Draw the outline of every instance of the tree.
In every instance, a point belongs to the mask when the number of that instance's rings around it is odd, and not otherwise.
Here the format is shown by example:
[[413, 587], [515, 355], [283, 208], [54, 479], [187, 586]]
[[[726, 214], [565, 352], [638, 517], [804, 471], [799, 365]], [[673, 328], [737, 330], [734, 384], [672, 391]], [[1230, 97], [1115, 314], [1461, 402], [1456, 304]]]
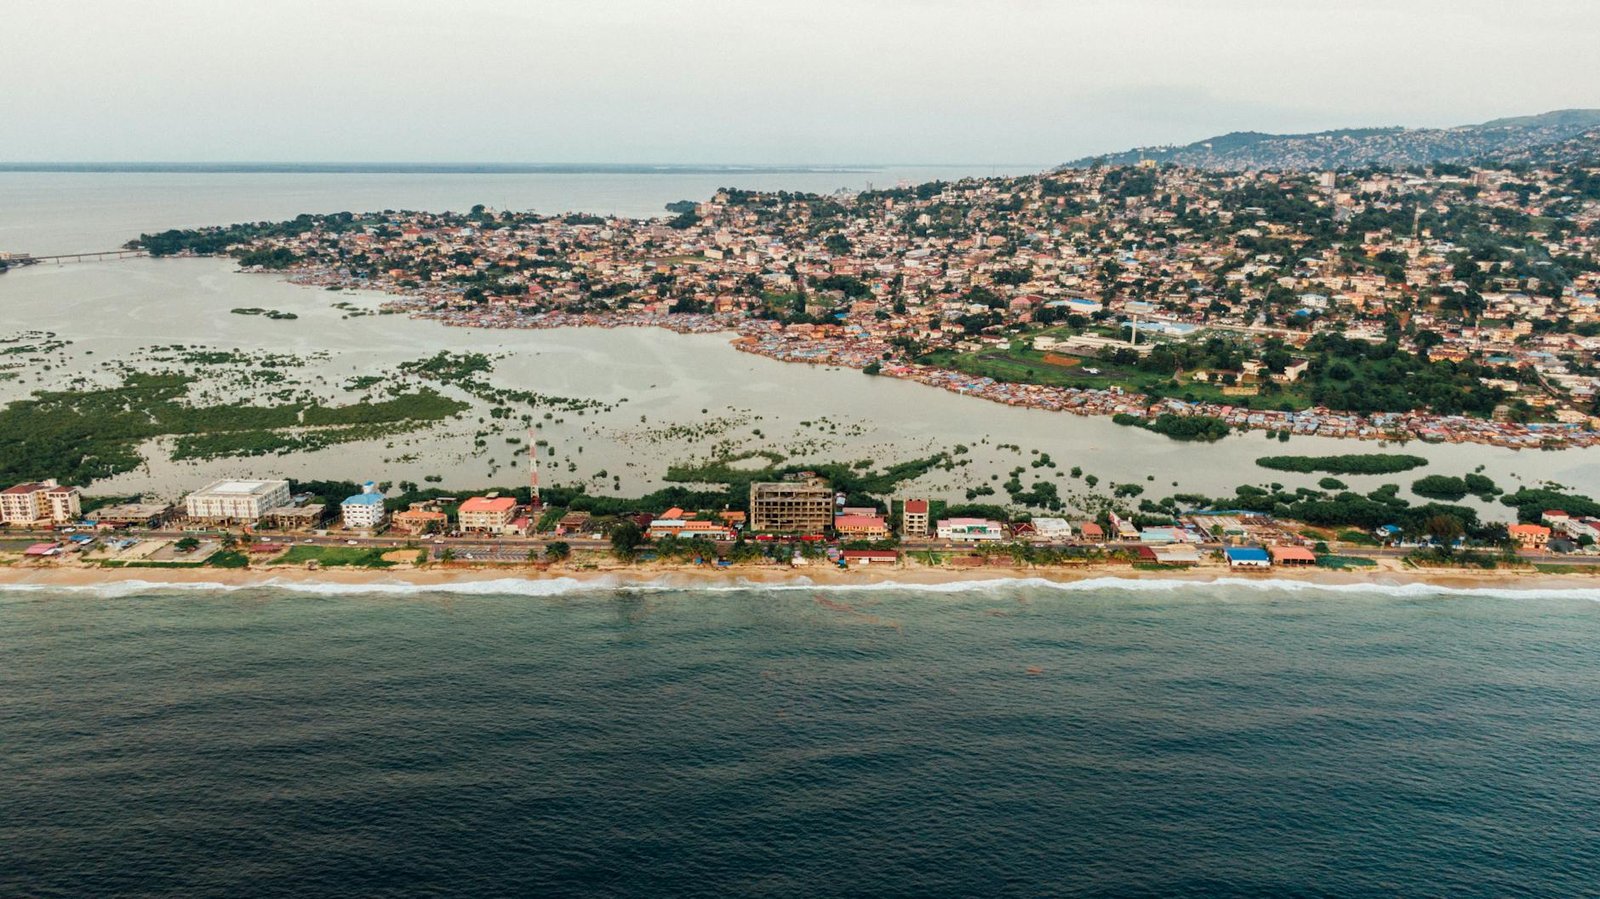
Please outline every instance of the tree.
[[624, 521], [614, 527], [610, 534], [610, 540], [614, 553], [621, 558], [630, 558], [636, 550], [644, 541], [644, 536], [638, 525], [631, 521]]
[[1451, 548], [1457, 540], [1463, 536], [1465, 532], [1461, 521], [1452, 515], [1442, 513], [1428, 517], [1424, 526], [1425, 533], [1436, 540], [1445, 549]]
[[545, 551], [545, 558], [550, 561], [562, 561], [568, 559], [571, 554], [571, 547], [567, 542], [561, 541], [553, 541], [546, 546]]
[[190, 552], [198, 548], [200, 542], [196, 537], [189, 536], [178, 540], [175, 545], [175, 549], [185, 553]]

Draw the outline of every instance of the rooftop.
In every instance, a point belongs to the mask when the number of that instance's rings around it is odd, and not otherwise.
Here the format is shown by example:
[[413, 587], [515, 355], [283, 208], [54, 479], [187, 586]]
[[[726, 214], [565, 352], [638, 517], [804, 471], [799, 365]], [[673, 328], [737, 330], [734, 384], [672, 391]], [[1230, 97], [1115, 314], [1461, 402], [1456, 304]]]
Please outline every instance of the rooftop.
[[515, 498], [505, 497], [490, 498], [486, 497], [473, 497], [464, 501], [459, 508], [460, 513], [491, 512], [507, 513], [516, 507]]
[[269, 493], [281, 487], [287, 487], [288, 482], [284, 480], [219, 480], [199, 490], [193, 495], [225, 495], [242, 496], [257, 495]]

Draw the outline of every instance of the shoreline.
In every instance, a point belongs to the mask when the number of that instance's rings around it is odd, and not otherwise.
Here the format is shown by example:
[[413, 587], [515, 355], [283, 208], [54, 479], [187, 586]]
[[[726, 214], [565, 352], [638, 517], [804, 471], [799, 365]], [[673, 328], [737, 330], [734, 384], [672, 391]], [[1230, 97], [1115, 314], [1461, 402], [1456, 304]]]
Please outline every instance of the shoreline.
[[552, 330], [566, 327], [608, 329], [650, 326], [681, 334], [731, 334], [733, 349], [782, 363], [830, 366], [862, 371], [870, 364], [881, 364], [879, 375], [1002, 405], [1090, 417], [1129, 415], [1148, 421], [1164, 414], [1217, 417], [1240, 432], [1287, 432], [1294, 435], [1403, 445], [1409, 442], [1471, 444], [1521, 450], [1563, 450], [1600, 447], [1600, 433], [1569, 424], [1543, 423], [1510, 427], [1508, 423], [1457, 415], [1442, 416], [1414, 411], [1365, 415], [1315, 406], [1295, 412], [1256, 409], [1216, 402], [1194, 402], [1125, 391], [1118, 387], [1068, 387], [1004, 381], [902, 359], [884, 363], [891, 346], [871, 337], [830, 335], [772, 327], [770, 322], [726, 313], [670, 313], [648, 312], [574, 313], [553, 310], [531, 313], [515, 307], [470, 311], [430, 307], [441, 297], [299, 269], [278, 273], [286, 283], [383, 295], [380, 309], [447, 326], [504, 330]]
[[1411, 593], [1419, 590], [1600, 591], [1600, 575], [1584, 573], [1556, 574], [1535, 571], [1411, 570], [1382, 569], [1368, 572], [1278, 568], [1267, 572], [1238, 572], [1218, 566], [1157, 570], [1108, 565], [1076, 569], [987, 566], [981, 569], [897, 568], [841, 570], [823, 566], [789, 569], [766, 567], [721, 569], [687, 566], [540, 569], [522, 566], [502, 567], [363, 569], [336, 568], [176, 569], [45, 567], [0, 567], [0, 593], [9, 588], [74, 590], [136, 585], [158, 589], [163, 586], [216, 589], [322, 587], [375, 592], [420, 591], [500, 584], [561, 586], [567, 592], [648, 588], [669, 590], [794, 589], [929, 588], [938, 592], [1022, 583], [1045, 585], [1091, 585], [1113, 590], [1121, 584], [1208, 585], [1224, 584], [1265, 588], [1357, 588]]
[[[1237, 431], [1270, 432], [1403, 446], [1409, 442], [1469, 444], [1521, 450], [1585, 449], [1600, 445], [1600, 433], [1555, 423], [1511, 431], [1503, 423], [1457, 416], [1434, 416], [1417, 412], [1362, 415], [1316, 407], [1290, 412], [1178, 400], [1106, 388], [1059, 387], [1019, 382], [1004, 382], [907, 360], [882, 365], [878, 375], [1001, 405], [1088, 417], [1112, 418], [1123, 414], [1150, 421], [1163, 414], [1216, 416]], [[862, 372], [867, 365], [881, 360], [889, 345], [868, 340], [832, 340], [765, 329], [721, 313], [574, 315], [560, 311], [533, 314], [475, 313], [470, 321], [449, 312], [419, 308], [409, 301], [417, 298], [364, 285], [340, 283], [342, 289], [379, 292], [395, 298], [381, 305], [416, 320], [435, 321], [447, 327], [485, 328], [491, 330], [551, 330], [570, 327], [606, 330], [629, 327], [659, 328], [678, 334], [732, 334], [730, 345], [738, 351], [784, 363], [836, 367]], [[321, 281], [301, 281], [288, 277], [288, 283], [323, 286]]]

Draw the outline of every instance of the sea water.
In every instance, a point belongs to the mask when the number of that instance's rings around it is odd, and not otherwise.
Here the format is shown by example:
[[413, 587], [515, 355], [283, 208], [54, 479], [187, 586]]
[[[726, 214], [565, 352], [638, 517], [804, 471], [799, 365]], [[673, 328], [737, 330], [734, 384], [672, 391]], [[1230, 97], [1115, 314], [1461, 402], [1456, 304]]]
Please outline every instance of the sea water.
[[24, 896], [732, 896], [1250, 895], [1577, 896], [1600, 892], [1600, 591], [1453, 591], [1417, 586], [1314, 587], [1273, 582], [1005, 582], [924, 587], [645, 587], [509, 580], [430, 589], [393, 584], [0, 589], [0, 894]]

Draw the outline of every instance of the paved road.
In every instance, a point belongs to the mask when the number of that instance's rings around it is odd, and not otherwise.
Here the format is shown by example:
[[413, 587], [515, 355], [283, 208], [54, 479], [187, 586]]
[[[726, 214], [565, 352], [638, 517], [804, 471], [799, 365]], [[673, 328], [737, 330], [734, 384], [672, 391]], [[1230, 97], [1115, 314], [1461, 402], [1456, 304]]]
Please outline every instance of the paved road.
[[[602, 550], [611, 548], [608, 540], [583, 537], [518, 537], [514, 536], [410, 537], [391, 536], [369, 537], [333, 535], [271, 534], [253, 534], [240, 537], [241, 543], [276, 543], [321, 546], [359, 546], [388, 549], [412, 547], [427, 548], [435, 559], [446, 547], [464, 561], [470, 553], [475, 561], [525, 562], [531, 549], [542, 553], [551, 542], [563, 542], [575, 550]], [[1575, 567], [1600, 567], [1600, 556], [1522, 552], [1518, 557], [1531, 563]], [[1336, 554], [1373, 559], [1400, 559], [1414, 550], [1409, 547], [1382, 547], [1330, 544]], [[931, 540], [906, 540], [901, 548], [908, 551], [928, 550], [956, 552], [974, 549], [978, 544]], [[127, 536], [149, 539], [181, 539], [185, 537], [204, 537], [216, 531], [125, 531]], [[6, 530], [0, 533], [19, 539], [61, 539], [63, 532]], [[1125, 542], [1108, 542], [1098, 546], [1115, 550], [1133, 550], [1142, 544]], [[1058, 549], [1081, 548], [1082, 544], [1040, 543], [1034, 545]], [[1221, 551], [1225, 544], [1207, 543], [1198, 545], [1201, 552]]]

